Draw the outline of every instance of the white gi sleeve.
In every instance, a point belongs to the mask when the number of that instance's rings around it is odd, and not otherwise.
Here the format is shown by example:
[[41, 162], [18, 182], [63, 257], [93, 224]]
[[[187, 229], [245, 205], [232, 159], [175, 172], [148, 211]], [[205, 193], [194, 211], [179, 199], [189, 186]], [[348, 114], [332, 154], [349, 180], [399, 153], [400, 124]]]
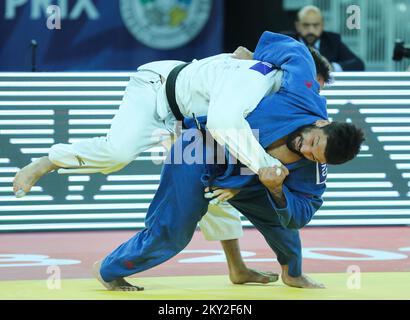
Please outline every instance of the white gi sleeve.
[[245, 119], [247, 115], [253, 110], [266, 94], [270, 92], [274, 84], [274, 71], [267, 75], [263, 75], [257, 71], [248, 69], [238, 69], [224, 72], [220, 78], [212, 85], [210, 93], [210, 101], [207, 119], [207, 127], [214, 139], [222, 146], [226, 146], [232, 155], [257, 174], [259, 169], [264, 167], [281, 166], [280, 161], [269, 155], [259, 143], [253, 133], [249, 124]]

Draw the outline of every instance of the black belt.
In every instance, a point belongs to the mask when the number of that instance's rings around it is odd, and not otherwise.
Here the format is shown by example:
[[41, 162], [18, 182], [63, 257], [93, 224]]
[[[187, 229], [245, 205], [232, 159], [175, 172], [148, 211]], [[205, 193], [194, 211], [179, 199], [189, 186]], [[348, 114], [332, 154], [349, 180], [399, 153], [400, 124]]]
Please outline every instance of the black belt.
[[185, 127], [183, 122], [184, 118], [176, 101], [176, 94], [175, 90], [176, 84], [176, 80], [178, 75], [182, 70], [183, 69], [191, 63], [185, 63], [175, 67], [170, 73], [167, 77], [165, 91], [166, 89], [166, 95], [171, 111], [177, 120], [182, 122], [183, 129]]

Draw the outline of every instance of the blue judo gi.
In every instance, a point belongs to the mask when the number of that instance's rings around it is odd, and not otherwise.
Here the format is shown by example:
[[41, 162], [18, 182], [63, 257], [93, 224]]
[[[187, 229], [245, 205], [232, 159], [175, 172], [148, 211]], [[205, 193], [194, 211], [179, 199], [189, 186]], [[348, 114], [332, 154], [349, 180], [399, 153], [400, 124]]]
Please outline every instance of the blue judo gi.
[[[172, 148], [169, 157], [173, 159], [178, 158], [175, 151], [187, 148], [200, 153], [200, 163], [189, 164], [166, 161], [161, 174], [160, 185], [151, 203], [146, 216], [146, 227], [116, 249], [104, 259], [101, 268], [101, 276], [106, 281], [110, 281], [149, 269], [171, 258], [184, 249], [191, 239], [199, 221], [207, 211], [209, 200], [204, 198], [204, 187], [211, 186], [226, 188], [240, 188], [241, 192], [229, 202], [251, 221], [254, 226], [262, 233], [268, 244], [276, 254], [280, 265], [289, 265], [289, 276], [301, 276], [302, 268], [301, 244], [298, 230], [307, 224], [322, 204], [322, 195], [325, 189], [326, 166], [303, 159], [291, 164], [286, 165], [290, 173], [284, 182], [283, 190], [286, 200], [286, 208], [277, 208], [269, 192], [259, 181], [256, 175], [240, 175], [241, 164], [229, 163], [225, 165], [209, 164], [209, 159], [214, 157], [214, 148], [205, 145], [200, 130], [192, 129], [182, 134]], [[252, 128], [259, 130], [259, 141], [264, 148], [302, 126], [311, 124], [320, 119], [327, 119], [326, 104], [325, 99], [319, 95], [319, 85], [316, 81], [315, 65], [309, 52], [304, 45], [286, 36], [265, 32], [259, 41], [254, 54], [254, 59], [268, 62], [284, 71], [282, 85], [278, 92], [264, 98], [246, 118]]]

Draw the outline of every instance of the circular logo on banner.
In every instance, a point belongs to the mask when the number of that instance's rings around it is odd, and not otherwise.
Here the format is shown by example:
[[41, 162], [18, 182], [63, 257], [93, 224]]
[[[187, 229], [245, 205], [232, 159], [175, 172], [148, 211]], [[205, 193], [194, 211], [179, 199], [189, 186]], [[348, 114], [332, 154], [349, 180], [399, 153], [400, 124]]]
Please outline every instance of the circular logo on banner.
[[120, 0], [120, 12], [125, 25], [131, 34], [139, 41], [149, 47], [157, 49], [171, 49], [181, 47], [190, 41], [198, 35], [205, 25], [209, 18], [212, 6], [212, 0]]

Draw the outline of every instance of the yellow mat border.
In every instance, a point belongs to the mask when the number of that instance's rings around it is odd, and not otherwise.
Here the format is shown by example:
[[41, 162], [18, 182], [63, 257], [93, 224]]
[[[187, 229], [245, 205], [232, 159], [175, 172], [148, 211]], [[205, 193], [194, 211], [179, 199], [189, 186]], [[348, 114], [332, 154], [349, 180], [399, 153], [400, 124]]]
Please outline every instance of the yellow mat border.
[[144, 277], [140, 278], [129, 278], [130, 282], [145, 287], [145, 291], [135, 292], [112, 292], [105, 290], [95, 279], [64, 279], [60, 282], [47, 280], [34, 280], [0, 281], [0, 300], [151, 300], [371, 300], [375, 299], [388, 300], [410, 300], [410, 272], [384, 272], [382, 273], [364, 273], [354, 275], [345, 273], [326, 273], [310, 274], [309, 276], [325, 284], [327, 289], [302, 289], [286, 287], [281, 281], [267, 285], [257, 284], [235, 285], [231, 284], [227, 276]]

